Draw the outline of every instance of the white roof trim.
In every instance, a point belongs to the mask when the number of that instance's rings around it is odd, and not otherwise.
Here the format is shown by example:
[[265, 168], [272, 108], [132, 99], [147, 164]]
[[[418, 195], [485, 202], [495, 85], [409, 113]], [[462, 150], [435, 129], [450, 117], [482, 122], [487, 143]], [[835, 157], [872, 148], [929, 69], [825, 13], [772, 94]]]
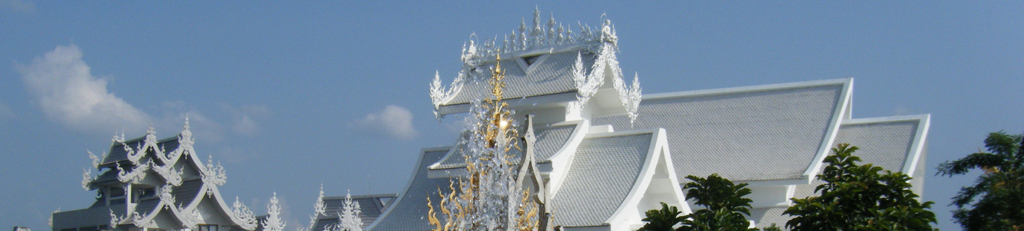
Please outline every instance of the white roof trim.
[[[843, 120], [843, 116], [847, 114], [846, 111], [851, 108], [852, 98], [853, 78], [845, 78], [847, 79], [829, 80], [835, 83], [842, 83], [843, 85], [842, 91], [840, 94], [839, 105], [836, 106], [834, 113], [831, 119], [831, 123], [827, 129], [826, 134], [824, 138], [817, 154], [809, 165], [802, 176], [806, 182], [802, 184], [810, 184], [817, 174], [824, 159], [829, 153], [834, 143], [840, 127]], [[804, 82], [808, 84], [813, 82]], [[801, 83], [793, 83], [797, 85]]]
[[[565, 154], [570, 152], [574, 153], [575, 149], [587, 134], [589, 131], [590, 120], [577, 120], [575, 121], [569, 121], [559, 122], [551, 125], [554, 126], [559, 126], [569, 124], [575, 124], [574, 132], [572, 133], [565, 144], [550, 157], [546, 160], [538, 160], [538, 162], [552, 162], [549, 160], [557, 158], [563, 155], [573, 155], [571, 154]], [[586, 132], [580, 132], [582, 131], [588, 131]]]
[[538, 162], [538, 167], [543, 175], [547, 171], [549, 185], [545, 188], [549, 189], [547, 193], [548, 198], [554, 198], [557, 194], [572, 165], [577, 149], [589, 132], [590, 120], [582, 120], [577, 122], [577, 127], [574, 132], [560, 150], [556, 151], [548, 160]]
[[451, 146], [445, 146], [441, 147], [434, 147], [422, 148], [418, 156], [417, 162], [415, 163], [413, 172], [411, 174], [408, 181], [403, 190], [402, 193], [398, 194], [396, 199], [390, 202], [388, 207], [374, 222], [367, 226], [364, 230], [373, 230], [374, 227], [391, 213], [397, 206], [408, 192], [417, 174], [418, 174], [419, 166], [422, 162], [424, 157], [427, 152], [448, 150], [454, 147]]
[[[644, 100], [650, 100], [685, 97], [701, 96], [725, 94], [731, 94], [749, 92], [756, 92], [788, 89], [814, 87], [829, 85], [844, 85], [848, 90], [852, 85], [853, 78], [843, 78], [841, 79], [821, 80], [813, 81], [786, 83], [762, 85], [739, 87], [699, 90], [651, 94], [644, 94], [642, 98]], [[844, 94], [848, 93], [846, 90]]]

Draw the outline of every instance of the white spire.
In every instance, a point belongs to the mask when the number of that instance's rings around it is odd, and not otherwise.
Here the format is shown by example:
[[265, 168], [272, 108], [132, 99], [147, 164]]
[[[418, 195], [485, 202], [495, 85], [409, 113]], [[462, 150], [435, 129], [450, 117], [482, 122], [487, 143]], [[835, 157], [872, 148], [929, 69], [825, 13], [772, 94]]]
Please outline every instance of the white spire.
[[279, 205], [278, 206], [279, 201], [276, 196], [276, 192], [275, 191], [267, 207], [268, 209], [268, 217], [260, 223], [266, 231], [282, 231], [286, 224], [280, 217], [281, 209]]

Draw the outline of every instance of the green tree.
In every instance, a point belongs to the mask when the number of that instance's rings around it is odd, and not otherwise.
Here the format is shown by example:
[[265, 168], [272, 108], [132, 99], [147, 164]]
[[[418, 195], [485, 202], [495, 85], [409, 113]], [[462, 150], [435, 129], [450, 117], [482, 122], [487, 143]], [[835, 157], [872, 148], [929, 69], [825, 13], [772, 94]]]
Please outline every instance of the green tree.
[[768, 227], [763, 228], [762, 231], [781, 231], [783, 230], [779, 227], [778, 227], [776, 223], [772, 223], [772, 225]]
[[665, 203], [661, 201], [662, 209], [660, 210], [650, 210], [645, 213], [646, 217], [641, 221], [649, 222], [639, 229], [641, 231], [671, 231], [673, 226], [683, 221], [683, 217], [679, 216], [681, 212], [674, 206], [669, 206]]
[[1009, 135], [1001, 131], [992, 133], [983, 141], [988, 152], [980, 151], [970, 154], [963, 158], [950, 162], [943, 162], [938, 168], [938, 174], [949, 176], [965, 174], [972, 169], [980, 169], [984, 171], [973, 186], [965, 187], [953, 198], [952, 204], [957, 206], [953, 217], [965, 230], [1024, 230], [1024, 184], [1024, 148], [1024, 135]]
[[800, 199], [793, 198], [794, 204], [783, 213], [794, 217], [786, 223], [786, 227], [794, 231], [809, 230], [931, 230], [931, 224], [935, 222], [934, 214], [929, 209], [932, 202], [919, 203], [918, 196], [910, 190], [910, 177], [900, 172], [892, 172], [870, 164], [859, 165], [860, 158], [852, 154], [859, 148], [845, 144], [839, 144], [823, 162], [828, 164], [817, 177], [823, 184], [816, 187], [815, 191], [819, 196]]
[[684, 185], [688, 198], [694, 199], [696, 205], [705, 207], [683, 217], [682, 226], [678, 230], [688, 231], [753, 230], [748, 228], [750, 224], [745, 215], [749, 216], [752, 200], [743, 197], [750, 194], [751, 190], [747, 188], [745, 183], [735, 184], [729, 180], [721, 177], [715, 173], [705, 178], [690, 175], [686, 177], [692, 181]]

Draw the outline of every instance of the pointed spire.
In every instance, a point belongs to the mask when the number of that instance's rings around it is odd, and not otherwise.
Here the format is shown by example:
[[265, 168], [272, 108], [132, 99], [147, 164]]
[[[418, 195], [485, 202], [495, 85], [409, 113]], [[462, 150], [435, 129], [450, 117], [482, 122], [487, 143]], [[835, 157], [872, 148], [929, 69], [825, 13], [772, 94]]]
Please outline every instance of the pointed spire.
[[279, 216], [281, 212], [280, 206], [278, 205], [279, 201], [276, 195], [275, 191], [267, 207], [268, 209], [268, 214], [266, 219], [260, 223], [263, 225], [265, 231], [282, 231], [286, 224]]
[[541, 27], [541, 23], [539, 7], [535, 7], [533, 23], [533, 28], [531, 32], [531, 34], [534, 38], [535, 39], [544, 31]]

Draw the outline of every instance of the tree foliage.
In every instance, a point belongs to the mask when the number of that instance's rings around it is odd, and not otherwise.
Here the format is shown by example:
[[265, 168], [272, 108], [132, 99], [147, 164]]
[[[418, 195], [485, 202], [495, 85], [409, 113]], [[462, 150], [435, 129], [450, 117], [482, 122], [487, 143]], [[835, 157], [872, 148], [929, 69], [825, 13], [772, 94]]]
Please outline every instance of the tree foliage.
[[911, 191], [910, 177], [900, 172], [892, 172], [870, 164], [859, 165], [860, 158], [852, 154], [859, 148], [843, 143], [832, 149], [832, 153], [823, 162], [828, 164], [817, 177], [823, 184], [816, 187], [815, 192], [819, 195], [801, 199], [793, 198], [794, 204], [783, 213], [794, 217], [786, 223], [786, 227], [794, 231], [807, 230], [931, 230], [931, 224], [935, 222], [935, 216], [929, 209], [932, 202], [919, 202], [916, 194]]
[[982, 169], [985, 173], [978, 178], [973, 186], [965, 187], [953, 198], [952, 204], [957, 206], [953, 217], [965, 230], [1024, 230], [1024, 184], [1024, 148], [1024, 135], [1009, 135], [1001, 131], [992, 133], [983, 141], [988, 152], [980, 150], [965, 157], [951, 162], [943, 162], [938, 168], [938, 174], [949, 176], [965, 174], [973, 169]]
[[750, 194], [751, 190], [747, 188], [745, 183], [735, 184], [729, 180], [721, 177], [716, 174], [712, 174], [705, 178], [690, 175], [686, 177], [692, 181], [684, 185], [684, 189], [687, 190], [687, 197], [695, 200], [695, 204], [705, 207], [690, 214], [683, 217], [682, 226], [678, 230], [688, 231], [749, 230], [750, 223], [745, 216], [749, 216], [752, 200], [744, 197]]
[[650, 210], [645, 213], [646, 217], [641, 220], [648, 223], [639, 229], [641, 231], [666, 231], [673, 230], [673, 226], [683, 221], [685, 219], [680, 216], [680, 211], [674, 206], [669, 206], [665, 203], [661, 201], [662, 209], [660, 210]]

